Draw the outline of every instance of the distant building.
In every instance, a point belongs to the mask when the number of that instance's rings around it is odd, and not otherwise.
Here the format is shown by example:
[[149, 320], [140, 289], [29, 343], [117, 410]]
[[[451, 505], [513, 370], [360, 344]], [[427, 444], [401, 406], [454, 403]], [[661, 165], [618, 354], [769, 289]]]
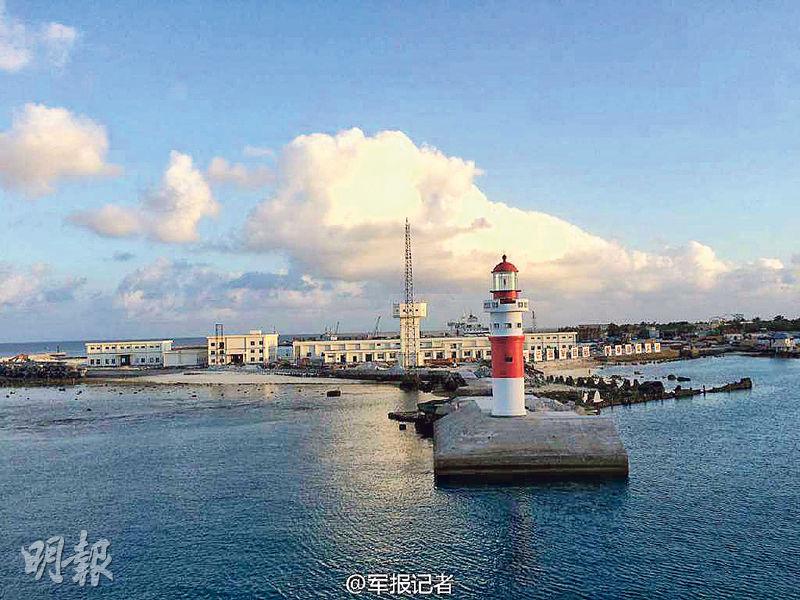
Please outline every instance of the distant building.
[[209, 366], [234, 365], [264, 365], [277, 359], [278, 333], [264, 333], [260, 330], [252, 330], [245, 334], [228, 334], [207, 337], [207, 362]]
[[601, 324], [580, 324], [577, 328], [577, 339], [580, 341], [595, 341], [605, 339], [608, 329], [608, 324]]
[[170, 350], [165, 351], [163, 355], [163, 363], [164, 367], [202, 367], [207, 366], [207, 347], [202, 346], [192, 346], [174, 347]]
[[797, 344], [796, 339], [789, 333], [780, 332], [778, 333], [773, 333], [769, 338], [769, 348], [778, 352], [790, 352], [794, 350]]
[[490, 332], [489, 328], [481, 323], [480, 318], [470, 312], [468, 316], [465, 312], [458, 320], [451, 321], [447, 323], [449, 330], [449, 335], [456, 337], [469, 336], [488, 336]]
[[725, 341], [729, 344], [738, 344], [742, 342], [744, 338], [744, 334], [735, 332], [733, 333], [727, 333], [723, 335]]
[[141, 340], [135, 341], [90, 342], [85, 344], [87, 357], [86, 365], [90, 367], [124, 367], [128, 366], [145, 367], [158, 367], [163, 366], [164, 354], [172, 349], [173, 340]]
[[[358, 364], [368, 362], [396, 363], [401, 357], [401, 338], [317, 340], [293, 341], [293, 355], [296, 363], [300, 363], [305, 360], [330, 364]], [[422, 337], [419, 341], [418, 359], [416, 364], [421, 365], [439, 360], [453, 360], [464, 362], [491, 359], [491, 346], [488, 336], [464, 336], [458, 337], [444, 336], [442, 337]], [[551, 351], [552, 359], [583, 356], [583, 346], [577, 355], [573, 356], [572, 348], [577, 348], [577, 332], [538, 332], [525, 334], [524, 355], [526, 361], [538, 361], [547, 360], [547, 349]]]

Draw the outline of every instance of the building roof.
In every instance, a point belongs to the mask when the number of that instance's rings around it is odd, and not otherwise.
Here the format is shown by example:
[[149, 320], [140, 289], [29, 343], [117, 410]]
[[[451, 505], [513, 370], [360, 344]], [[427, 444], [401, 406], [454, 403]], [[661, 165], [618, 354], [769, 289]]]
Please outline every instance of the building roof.
[[792, 337], [790, 334], [783, 332], [776, 332], [778, 333], [773, 333], [771, 337], [773, 339], [792, 339]]
[[518, 269], [511, 263], [507, 261], [507, 257], [504, 253], [502, 256], [502, 262], [498, 263], [493, 269], [492, 273], [505, 272], [518, 272]]

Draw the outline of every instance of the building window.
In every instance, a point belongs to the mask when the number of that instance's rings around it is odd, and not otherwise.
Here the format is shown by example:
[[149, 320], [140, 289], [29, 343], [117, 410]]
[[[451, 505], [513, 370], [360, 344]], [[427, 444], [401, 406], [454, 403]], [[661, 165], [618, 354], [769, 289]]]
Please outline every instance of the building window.
[[513, 363], [513, 357], [512, 355], [508, 355], [506, 356], [505, 357], [505, 362], [508, 363]]
[[520, 322], [516, 324], [517, 329], [518, 328], [521, 328], [522, 327], [522, 323]]
[[505, 327], [506, 329], [510, 329], [512, 328], [512, 324], [510, 323], [505, 323]]
[[256, 345], [255, 344], [255, 341], [252, 341], [251, 339], [250, 344], [252, 346]]
[[494, 329], [499, 329], [499, 323], [494, 323], [493, 326]]

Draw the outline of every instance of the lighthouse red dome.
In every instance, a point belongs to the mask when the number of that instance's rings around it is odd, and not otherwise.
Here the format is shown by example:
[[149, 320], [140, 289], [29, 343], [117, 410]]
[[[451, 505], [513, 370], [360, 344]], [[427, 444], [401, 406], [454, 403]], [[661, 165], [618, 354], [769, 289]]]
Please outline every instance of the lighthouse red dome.
[[502, 256], [502, 261], [496, 265], [492, 271], [492, 273], [509, 272], [519, 272], [515, 265], [507, 261], [507, 257], [504, 253]]

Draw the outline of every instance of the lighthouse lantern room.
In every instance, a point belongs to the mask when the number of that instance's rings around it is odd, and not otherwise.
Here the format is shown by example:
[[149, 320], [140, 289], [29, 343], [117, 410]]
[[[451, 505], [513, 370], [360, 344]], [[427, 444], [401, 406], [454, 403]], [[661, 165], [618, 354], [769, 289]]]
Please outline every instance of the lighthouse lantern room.
[[484, 310], [490, 314], [490, 339], [492, 355], [492, 416], [505, 417], [524, 416], [526, 412], [524, 386], [524, 339], [523, 316], [529, 309], [529, 300], [518, 297], [518, 269], [503, 255], [500, 263], [495, 266], [492, 272], [492, 299], [484, 302]]

